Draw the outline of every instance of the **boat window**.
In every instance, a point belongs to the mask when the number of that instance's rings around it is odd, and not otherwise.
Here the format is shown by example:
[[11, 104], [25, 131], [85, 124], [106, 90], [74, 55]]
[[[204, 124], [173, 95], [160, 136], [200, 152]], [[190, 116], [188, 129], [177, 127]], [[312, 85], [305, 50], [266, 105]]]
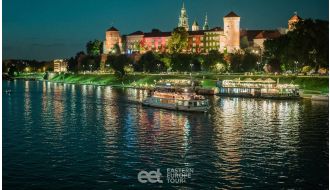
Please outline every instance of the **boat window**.
[[178, 101], [178, 105], [182, 106], [183, 104], [183, 102], [182, 101]]
[[188, 101], [184, 101], [184, 106], [188, 106]]

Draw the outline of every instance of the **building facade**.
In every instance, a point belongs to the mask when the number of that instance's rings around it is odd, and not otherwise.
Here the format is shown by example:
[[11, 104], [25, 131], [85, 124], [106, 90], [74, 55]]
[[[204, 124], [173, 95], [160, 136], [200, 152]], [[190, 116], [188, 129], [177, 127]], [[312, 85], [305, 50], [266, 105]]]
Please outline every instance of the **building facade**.
[[53, 59], [54, 68], [54, 72], [67, 72], [68, 62], [66, 60], [62, 59], [55, 59], [54, 61]]
[[106, 39], [103, 44], [103, 52], [104, 54], [108, 54], [114, 51], [115, 51], [115, 46], [118, 46], [122, 51], [122, 41], [119, 30], [114, 27], [110, 27], [106, 32]]
[[226, 37], [225, 47], [224, 47], [229, 53], [236, 51], [240, 49], [240, 17], [236, 14], [233, 12], [231, 12], [228, 14], [223, 18], [224, 22], [224, 34]]
[[293, 16], [288, 20], [288, 30], [290, 31], [294, 30], [295, 26], [296, 22], [297, 23], [301, 20], [303, 19], [299, 17], [296, 11]]
[[[244, 30], [240, 28], [240, 16], [233, 12], [229, 13], [223, 17], [223, 27], [216, 27], [209, 29], [208, 17], [206, 13], [203, 27], [201, 29], [196, 20], [192, 23], [191, 31], [189, 30], [188, 17], [184, 4], [183, 3], [179, 18], [178, 26], [186, 29], [189, 35], [188, 40], [188, 49], [184, 52], [191, 53], [207, 53], [212, 50], [216, 50], [222, 52], [233, 53], [240, 50], [241, 46], [241, 39], [244, 39], [250, 49], [258, 49], [260, 53], [263, 49], [264, 40], [276, 38], [285, 33], [278, 30]], [[125, 36], [120, 36], [120, 33], [116, 28], [112, 27], [106, 31], [106, 39], [104, 42], [104, 54], [112, 53], [117, 44], [121, 49], [121, 52], [128, 54], [137, 53], [143, 53], [147, 51], [163, 52], [167, 52], [168, 42], [171, 37], [171, 32], [163, 32], [157, 29], [154, 29], [150, 32], [137, 31]], [[290, 18], [288, 22], [288, 30], [294, 30], [294, 24], [302, 19], [296, 14]]]
[[183, 3], [180, 16], [179, 15], [179, 20], [178, 27], [182, 27], [186, 29], [188, 32], [189, 30], [188, 16], [184, 5], [184, 1]]

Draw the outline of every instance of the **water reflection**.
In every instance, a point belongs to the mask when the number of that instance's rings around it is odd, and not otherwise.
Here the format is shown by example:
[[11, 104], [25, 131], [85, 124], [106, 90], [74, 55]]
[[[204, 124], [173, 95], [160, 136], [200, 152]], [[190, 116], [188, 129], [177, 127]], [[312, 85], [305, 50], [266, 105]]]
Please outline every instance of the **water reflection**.
[[[287, 188], [310, 186], [327, 187], [328, 133], [328, 104], [308, 101], [283, 101], [256, 99], [209, 97], [212, 105], [210, 112], [205, 114], [178, 112], [143, 106], [130, 102], [129, 98], [141, 99], [147, 95], [146, 91], [133, 89], [117, 89], [110, 87], [96, 87], [88, 85], [74, 85], [26, 81], [28, 82], [7, 82], [5, 88], [14, 88], [21, 92], [4, 97], [3, 104], [10, 107], [5, 114], [4, 133], [4, 169], [5, 181], [18, 184], [25, 184], [24, 180], [18, 182], [14, 176], [26, 177], [32, 166], [34, 167], [34, 178], [37, 182], [39, 177], [50, 171], [48, 184], [59, 184], [58, 176], [62, 176], [64, 186], [74, 181], [83, 181], [87, 183], [79, 187], [85, 188], [90, 184], [97, 184], [101, 187], [123, 187], [126, 183], [135, 184], [138, 171], [182, 167], [193, 167], [195, 172], [188, 186], [201, 188], [212, 187], [231, 189], [249, 187], [262, 188], [266, 187]], [[21, 130], [21, 122], [27, 130]], [[80, 174], [90, 177], [83, 178]], [[75, 180], [69, 176], [76, 176]], [[318, 165], [313, 164], [316, 160]]]

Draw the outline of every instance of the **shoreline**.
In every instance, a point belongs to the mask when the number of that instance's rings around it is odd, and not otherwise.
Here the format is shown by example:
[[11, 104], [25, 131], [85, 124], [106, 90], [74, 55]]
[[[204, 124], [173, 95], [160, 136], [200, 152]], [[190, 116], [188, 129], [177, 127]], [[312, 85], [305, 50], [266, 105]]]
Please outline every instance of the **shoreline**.
[[[73, 82], [57, 80], [49, 79], [48, 80], [42, 79], [38, 79], [15, 77], [14, 80], [24, 80], [39, 81], [43, 81], [55, 83], [64, 84], [84, 85], [101, 86], [106, 86], [118, 88], [127, 88], [134, 89], [147, 90], [151, 89], [150, 87], [140, 86], [136, 86], [124, 84], [104, 84], [98, 83], [94, 81], [94, 83], [92, 82]], [[321, 95], [325, 94], [320, 91], [312, 90], [308, 90], [307, 88], [307, 93], [305, 93], [305, 89], [300, 89], [301, 93], [300, 95], [301, 99], [311, 99], [313, 95]], [[207, 90], [211, 90], [217, 87], [213, 86], [215, 87], [209, 87], [211, 86], [207, 87], [203, 87], [200, 89]], [[217, 94], [201, 93], [199, 94], [204, 95], [215, 95]], [[236, 96], [231, 96], [234, 97]]]

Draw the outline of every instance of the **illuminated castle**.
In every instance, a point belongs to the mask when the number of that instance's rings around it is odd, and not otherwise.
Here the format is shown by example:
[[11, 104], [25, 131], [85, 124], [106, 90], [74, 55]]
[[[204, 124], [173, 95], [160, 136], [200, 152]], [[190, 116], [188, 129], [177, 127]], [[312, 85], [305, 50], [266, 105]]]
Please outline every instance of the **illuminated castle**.
[[[268, 39], [279, 37], [283, 32], [276, 30], [245, 30], [240, 28], [240, 17], [232, 11], [223, 17], [223, 27], [219, 27], [209, 28], [208, 18], [206, 13], [203, 27], [201, 29], [196, 20], [193, 23], [190, 30], [188, 19], [188, 15], [184, 3], [183, 4], [180, 13], [178, 24], [177, 26], [185, 28], [189, 34], [188, 39], [188, 47], [186, 51], [188, 53], [207, 53], [212, 50], [217, 50], [215, 51], [232, 53], [240, 50], [241, 39], [245, 38], [250, 48], [257, 52], [261, 53], [263, 49], [263, 42]], [[169, 39], [171, 38], [171, 32], [163, 32], [157, 29], [154, 29], [150, 32], [137, 31], [124, 36], [120, 36], [120, 32], [116, 28], [112, 27], [106, 31], [106, 39], [104, 42], [103, 54], [107, 54], [114, 52], [114, 48], [118, 45], [122, 53], [130, 54], [133, 53], [144, 53], [147, 51], [164, 52], [168, 51], [167, 47]], [[289, 21], [289, 30], [293, 30], [294, 23], [298, 22], [301, 18], [295, 14]]]

